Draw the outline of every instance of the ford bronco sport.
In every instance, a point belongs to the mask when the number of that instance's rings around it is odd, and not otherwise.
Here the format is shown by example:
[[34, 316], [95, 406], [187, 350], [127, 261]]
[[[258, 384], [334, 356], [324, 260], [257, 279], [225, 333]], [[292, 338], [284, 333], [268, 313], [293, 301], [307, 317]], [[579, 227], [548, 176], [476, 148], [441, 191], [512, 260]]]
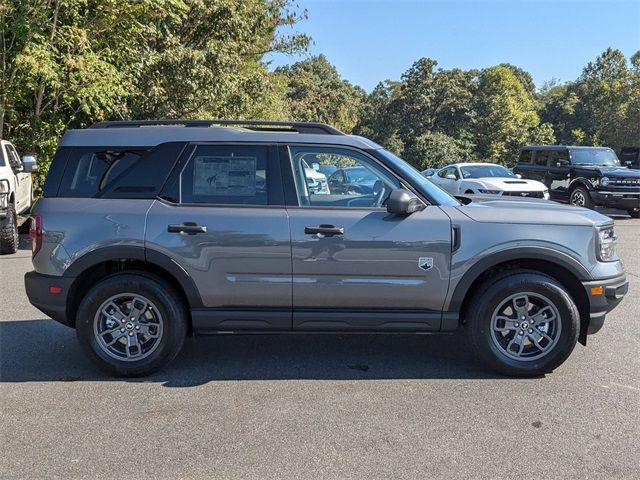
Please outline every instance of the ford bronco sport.
[[[466, 329], [479, 358], [501, 373], [518, 376], [540, 375], [553, 370], [569, 356], [576, 343], [602, 327], [606, 314], [619, 303], [629, 287], [616, 248], [613, 221], [597, 212], [528, 198], [493, 198], [458, 201], [437, 187], [402, 160], [367, 139], [344, 134], [325, 124], [246, 121], [150, 121], [99, 123], [88, 129], [68, 131], [62, 138], [32, 218], [33, 271], [25, 274], [26, 289], [31, 303], [60, 323], [75, 328], [80, 344], [97, 364], [112, 375], [141, 376], [163, 367], [179, 353], [187, 334], [266, 332], [378, 332], [433, 333]], [[366, 169], [367, 189], [310, 190], [307, 175], [310, 164]]]

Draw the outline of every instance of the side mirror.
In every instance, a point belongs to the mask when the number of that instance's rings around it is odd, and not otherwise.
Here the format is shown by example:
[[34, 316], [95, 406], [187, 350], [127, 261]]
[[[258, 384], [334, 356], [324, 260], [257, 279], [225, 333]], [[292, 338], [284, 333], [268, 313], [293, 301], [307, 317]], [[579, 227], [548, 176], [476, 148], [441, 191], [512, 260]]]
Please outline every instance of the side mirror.
[[570, 164], [569, 161], [565, 160], [561, 160], [557, 162], [556, 163], [556, 167], [561, 167], [568, 166]]
[[456, 176], [453, 174], [448, 174], [447, 173], [446, 178], [452, 180], [457, 180]]
[[408, 215], [417, 211], [423, 210], [425, 206], [421, 201], [421, 200], [412, 193], [404, 189], [400, 188], [394, 190], [391, 192], [387, 202], [387, 212], [399, 215]]
[[628, 160], [624, 162], [624, 165], [627, 167], [631, 167], [633, 163], [633, 162]]
[[522, 175], [520, 174], [516, 174], [516, 176], [518, 179], [522, 179]]
[[23, 156], [23, 159], [22, 159], [24, 167], [24, 172], [26, 173], [30, 173], [38, 171], [38, 166], [36, 160], [36, 158], [32, 156]]

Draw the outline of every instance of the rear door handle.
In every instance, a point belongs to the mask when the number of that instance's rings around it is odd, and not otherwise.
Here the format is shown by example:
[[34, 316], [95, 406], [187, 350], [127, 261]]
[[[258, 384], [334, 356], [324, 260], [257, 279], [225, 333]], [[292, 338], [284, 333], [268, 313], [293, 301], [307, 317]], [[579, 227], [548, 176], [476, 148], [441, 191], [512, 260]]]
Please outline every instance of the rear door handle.
[[168, 225], [168, 229], [167, 229], [169, 233], [184, 233], [188, 234], [207, 233], [207, 226], [198, 225], [194, 222], [185, 222], [182, 224], [172, 224]]
[[336, 227], [333, 225], [326, 224], [322, 224], [318, 226], [309, 226], [305, 227], [305, 234], [321, 234], [327, 236], [340, 235], [344, 235], [344, 227]]

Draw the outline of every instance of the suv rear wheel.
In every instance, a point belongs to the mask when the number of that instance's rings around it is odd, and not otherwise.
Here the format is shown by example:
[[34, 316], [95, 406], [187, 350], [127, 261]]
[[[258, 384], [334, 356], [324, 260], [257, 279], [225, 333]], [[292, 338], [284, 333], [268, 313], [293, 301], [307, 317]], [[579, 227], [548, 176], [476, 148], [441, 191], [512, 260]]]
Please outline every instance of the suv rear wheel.
[[161, 368], [172, 360], [182, 348], [187, 332], [187, 319], [183, 303], [175, 291], [161, 279], [144, 273], [136, 274], [125, 273], [113, 275], [101, 281], [92, 288], [82, 300], [78, 309], [76, 324], [76, 333], [81, 344], [98, 366], [109, 374], [129, 377], [148, 375]]
[[470, 305], [467, 322], [472, 344], [481, 359], [490, 367], [504, 374], [514, 376], [536, 376], [551, 372], [569, 356], [576, 344], [579, 331], [579, 313], [573, 300], [564, 287], [553, 278], [538, 272], [521, 271], [516, 273], [505, 273], [489, 280], [482, 286]]

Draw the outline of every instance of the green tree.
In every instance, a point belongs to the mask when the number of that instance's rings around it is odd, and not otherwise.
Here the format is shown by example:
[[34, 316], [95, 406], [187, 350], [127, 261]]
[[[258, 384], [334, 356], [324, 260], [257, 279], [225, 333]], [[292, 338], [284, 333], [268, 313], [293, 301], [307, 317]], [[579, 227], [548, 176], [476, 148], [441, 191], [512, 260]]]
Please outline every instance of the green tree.
[[539, 117], [535, 110], [535, 103], [523, 85], [509, 68], [497, 66], [484, 70], [480, 76], [477, 101], [478, 116], [477, 145], [481, 158], [499, 163], [508, 164], [512, 162], [519, 148], [529, 142], [539, 122]]
[[363, 89], [355, 86], [341, 78], [336, 68], [322, 54], [303, 61], [297, 62], [292, 65], [278, 68], [275, 72], [284, 78], [287, 86], [286, 98], [291, 118], [300, 121], [318, 121], [331, 124], [344, 131], [351, 132], [354, 128], [358, 120], [361, 106], [366, 95]]
[[414, 139], [404, 152], [404, 159], [420, 170], [428, 168], [442, 167], [448, 164], [459, 162], [465, 159], [466, 154], [453, 138], [445, 134], [438, 132], [426, 132]]

